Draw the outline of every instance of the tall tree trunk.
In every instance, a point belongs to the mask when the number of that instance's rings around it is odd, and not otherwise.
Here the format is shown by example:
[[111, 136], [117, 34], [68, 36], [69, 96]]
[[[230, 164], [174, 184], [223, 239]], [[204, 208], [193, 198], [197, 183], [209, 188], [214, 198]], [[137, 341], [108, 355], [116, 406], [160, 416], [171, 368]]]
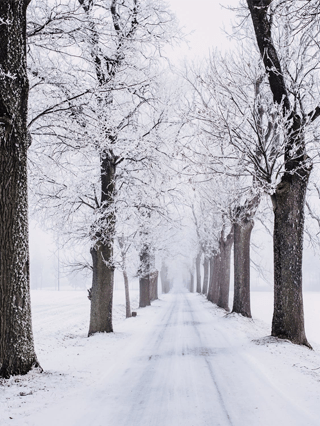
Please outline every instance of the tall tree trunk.
[[[304, 114], [299, 115], [291, 105], [278, 54], [272, 39], [272, 20], [269, 13], [270, 0], [247, 0], [248, 7], [251, 15], [257, 42], [264, 65], [268, 76], [270, 88], [272, 92], [274, 103], [280, 106], [279, 112], [287, 124], [285, 131], [284, 173], [273, 197], [273, 202], [275, 219], [274, 230], [274, 312], [272, 324], [272, 335], [281, 338], [286, 338], [295, 343], [310, 346], [305, 336], [304, 323], [302, 289], [302, 266], [304, 215], [305, 195], [308, 181], [311, 170], [311, 160], [307, 157], [304, 136], [306, 121]], [[320, 111], [318, 107], [307, 115], [311, 122], [320, 116]], [[297, 100], [301, 98], [297, 92]]]
[[245, 218], [241, 221], [239, 221], [234, 224], [234, 296], [232, 312], [238, 313], [246, 317], [251, 318], [250, 295], [250, 239], [254, 223], [252, 219]]
[[210, 259], [209, 257], [209, 278], [208, 287], [207, 298], [211, 303], [212, 301], [213, 281], [214, 260], [214, 255], [211, 255]]
[[192, 294], [194, 291], [194, 275], [192, 271], [190, 271], [189, 286], [189, 290]]
[[274, 311], [272, 323], [272, 335], [281, 338], [288, 339], [294, 343], [310, 346], [306, 338], [304, 326], [304, 318], [302, 288], [302, 260], [303, 244], [304, 222], [304, 208], [306, 191], [309, 175], [305, 169], [305, 177], [294, 174], [289, 181], [282, 181], [278, 186], [275, 193], [272, 197], [274, 209]]
[[91, 299], [91, 306], [89, 332], [88, 335], [90, 336], [97, 332], [113, 332], [112, 317], [113, 288], [114, 284], [114, 269], [107, 264], [106, 265], [105, 259], [112, 258], [111, 248], [105, 245], [100, 244], [96, 244], [95, 247], [91, 248], [91, 252], [93, 267], [93, 275], [91, 293], [90, 291]]
[[222, 232], [220, 243], [221, 262], [220, 273], [220, 277], [219, 282], [220, 280], [219, 291], [219, 296], [217, 305], [225, 310], [229, 311], [229, 299], [230, 279], [230, 275], [231, 251], [234, 239], [233, 226], [231, 231], [225, 240], [224, 235]]
[[213, 272], [212, 294], [212, 302], [216, 304], [218, 303], [219, 293], [220, 280], [221, 268], [221, 256], [220, 252], [214, 255]]
[[170, 290], [170, 283], [168, 277], [168, 270], [167, 266], [163, 261], [160, 272], [160, 275], [162, 287], [162, 292], [164, 293], [168, 293]]
[[129, 284], [127, 272], [125, 268], [124, 268], [122, 272], [123, 272], [124, 283], [125, 291], [126, 312], [126, 318], [128, 318], [132, 316], [131, 311], [130, 299], [129, 288]]
[[150, 290], [149, 275], [147, 275], [147, 276], [139, 278], [139, 290], [140, 295], [139, 300], [139, 307], [141, 308], [152, 305], [151, 304], [150, 297]]
[[233, 212], [235, 221], [234, 226], [234, 293], [233, 308], [232, 312], [238, 313], [244, 316], [251, 318], [250, 298], [250, 250], [251, 234], [254, 224], [253, 220], [259, 205], [261, 197], [259, 193], [251, 197], [248, 197], [243, 205], [237, 206]]
[[7, 378], [12, 375], [25, 374], [34, 366], [39, 366], [34, 348], [31, 318], [29, 272], [28, 219], [27, 184], [27, 150], [29, 144], [27, 130], [28, 93], [29, 89], [26, 68], [26, 11], [29, 1], [22, 0], [0, 2], [0, 133], [0, 377]]
[[150, 300], [151, 302], [157, 300], [158, 298], [158, 272], [159, 271], [155, 270], [151, 272], [150, 271], [149, 277], [150, 275]]
[[197, 255], [196, 260], [196, 291], [197, 293], [201, 293], [201, 272], [200, 268], [201, 264], [201, 258], [202, 254], [201, 250], [200, 250]]
[[129, 288], [129, 284], [126, 265], [126, 259], [128, 247], [126, 249], [125, 246], [125, 240], [124, 235], [118, 237], [118, 242], [121, 254], [121, 267], [123, 275], [124, 281], [125, 294], [126, 312], [126, 318], [128, 318], [132, 316], [131, 312], [130, 299]]
[[151, 305], [150, 294], [150, 248], [148, 244], [144, 244], [141, 250], [140, 255], [139, 281], [139, 307], [145, 307]]
[[210, 289], [208, 296], [208, 300], [216, 304], [218, 303], [219, 293], [219, 284], [221, 265], [221, 259], [220, 252], [216, 252], [213, 256], [210, 263]]
[[205, 255], [204, 260], [204, 275], [203, 279], [202, 294], [207, 295], [208, 291], [209, 272], [209, 260]]
[[115, 219], [114, 206], [115, 184], [115, 177], [116, 167], [112, 152], [105, 152], [101, 154], [101, 198], [100, 217], [93, 225], [93, 237], [95, 241], [94, 245], [91, 250], [93, 265], [93, 273], [92, 288], [90, 293], [91, 307], [89, 331], [88, 335], [90, 336], [97, 332], [113, 332], [112, 317], [114, 280], [113, 250], [114, 246], [114, 237]]
[[155, 261], [155, 256], [154, 251], [151, 251], [150, 256], [150, 265], [149, 269], [150, 283], [150, 300], [151, 302], [158, 299], [158, 271], [156, 270]]

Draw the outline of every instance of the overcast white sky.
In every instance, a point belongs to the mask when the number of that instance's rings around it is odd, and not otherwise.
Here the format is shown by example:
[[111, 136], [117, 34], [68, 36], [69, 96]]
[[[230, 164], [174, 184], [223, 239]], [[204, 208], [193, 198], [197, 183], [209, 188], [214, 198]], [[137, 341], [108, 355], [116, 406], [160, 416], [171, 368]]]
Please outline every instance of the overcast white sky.
[[[230, 48], [230, 42], [224, 30], [231, 33], [231, 22], [236, 16], [235, 12], [228, 10], [225, 7], [230, 6], [234, 7], [239, 5], [239, 0], [228, 0], [224, 1], [214, 0], [168, 0], [169, 7], [177, 16], [180, 26], [184, 28], [184, 32], [188, 33], [189, 47], [185, 46], [181, 48], [178, 55], [180, 60], [184, 56], [190, 58], [197, 56], [205, 56], [211, 47], [218, 47], [219, 49]], [[174, 52], [177, 54], [176, 47]], [[223, 4], [225, 8], [220, 5]]]

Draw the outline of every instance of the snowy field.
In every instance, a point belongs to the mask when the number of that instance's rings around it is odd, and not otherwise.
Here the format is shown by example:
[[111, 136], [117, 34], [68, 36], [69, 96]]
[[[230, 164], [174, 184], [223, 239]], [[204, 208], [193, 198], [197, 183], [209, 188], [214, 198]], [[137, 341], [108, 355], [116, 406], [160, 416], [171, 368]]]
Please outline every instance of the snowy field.
[[[124, 297], [122, 290], [115, 290], [114, 333], [87, 337], [89, 313], [89, 302], [84, 291], [32, 291], [33, 318], [36, 352], [45, 373], [34, 372], [22, 377], [14, 377], [0, 383], [0, 425], [27, 426], [90, 426], [161, 426], [223, 426], [227, 425], [246, 426], [311, 426], [320, 424], [320, 293], [305, 293], [306, 333], [314, 351], [269, 337], [272, 312], [272, 293], [252, 292], [252, 320], [232, 315], [227, 316], [198, 294], [175, 293], [163, 296], [150, 307], [138, 310], [138, 317], [125, 320]], [[131, 291], [132, 305], [135, 310], [138, 304], [138, 291]]]

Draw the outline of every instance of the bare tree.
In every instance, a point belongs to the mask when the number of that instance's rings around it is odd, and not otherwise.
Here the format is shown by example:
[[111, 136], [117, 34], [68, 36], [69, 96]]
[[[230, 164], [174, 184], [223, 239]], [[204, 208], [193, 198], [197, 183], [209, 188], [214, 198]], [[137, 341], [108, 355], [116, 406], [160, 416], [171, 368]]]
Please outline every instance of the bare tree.
[[[294, 343], [310, 346], [305, 335], [302, 293], [302, 264], [305, 196], [312, 165], [311, 161], [306, 152], [306, 125], [316, 119], [320, 114], [319, 105], [306, 114], [305, 109], [311, 107], [304, 99], [304, 90], [310, 78], [310, 73], [314, 75], [315, 63], [320, 61], [312, 54], [313, 65], [307, 58], [307, 52], [311, 53], [316, 48], [312, 38], [313, 34], [301, 33], [295, 36], [290, 20], [281, 16], [278, 20], [273, 3], [268, 0], [246, 0], [250, 12], [258, 46], [267, 75], [274, 102], [278, 107], [278, 113], [286, 122], [283, 130], [284, 146], [284, 170], [280, 182], [275, 189], [272, 199], [274, 211], [274, 281], [275, 294], [274, 303], [274, 312], [272, 324], [272, 336], [288, 339]], [[297, 51], [300, 55], [294, 60], [299, 67], [294, 78], [294, 87], [290, 83], [290, 64]], [[283, 28], [282, 36], [285, 46], [281, 46], [272, 36], [275, 28], [274, 24], [275, 20], [279, 28]], [[295, 9], [296, 5], [292, 3], [291, 12]]]
[[[58, 97], [56, 102], [34, 115], [30, 127], [39, 142], [40, 150], [53, 162], [52, 170], [60, 169], [63, 176], [48, 177], [47, 169], [41, 176], [49, 188], [49, 197], [42, 197], [59, 209], [65, 208], [65, 222], [77, 224], [67, 231], [69, 239], [90, 241], [93, 270], [93, 283], [91, 291], [91, 316], [89, 334], [112, 331], [112, 306], [114, 271], [114, 243], [116, 231], [118, 212], [130, 205], [140, 206], [139, 200], [134, 200], [128, 195], [135, 183], [145, 184], [138, 174], [156, 157], [154, 150], [157, 128], [162, 123], [161, 112], [155, 112], [158, 70], [154, 66], [159, 58], [158, 51], [172, 36], [171, 28], [172, 16], [165, 6], [152, 1], [111, 1], [108, 8], [97, 1], [78, 0], [61, 5], [50, 14], [44, 13], [43, 24], [37, 22], [35, 16], [30, 31], [35, 41], [44, 30], [44, 35], [49, 34], [55, 41], [55, 53], [58, 58], [56, 63], [63, 63], [61, 76], [55, 68], [52, 81], [37, 70], [30, 69], [35, 79], [35, 92], [41, 88], [44, 95], [50, 90]], [[76, 182], [69, 177], [79, 173], [85, 180]], [[72, 22], [74, 26], [67, 31], [66, 24]], [[39, 46], [34, 43], [33, 56]], [[72, 196], [72, 184], [77, 189]], [[43, 139], [48, 141], [45, 150]], [[51, 115], [59, 120], [53, 122]]]

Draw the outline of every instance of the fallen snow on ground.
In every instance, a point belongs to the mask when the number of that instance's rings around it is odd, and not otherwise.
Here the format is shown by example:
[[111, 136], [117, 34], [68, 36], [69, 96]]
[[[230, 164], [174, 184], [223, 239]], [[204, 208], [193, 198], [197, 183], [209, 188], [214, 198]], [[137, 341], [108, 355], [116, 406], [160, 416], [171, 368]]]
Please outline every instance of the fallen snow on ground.
[[[305, 292], [304, 295], [305, 328], [308, 339], [312, 346], [320, 345], [320, 330], [319, 326], [320, 322], [320, 292]], [[273, 292], [251, 292], [251, 300], [252, 314], [253, 318], [260, 319], [269, 325], [269, 335], [270, 333], [273, 310]]]
[[[55, 425], [64, 426], [125, 426], [156, 426], [253, 425], [310, 426], [320, 424], [320, 333], [318, 327], [320, 320], [320, 293], [305, 293], [306, 331], [314, 351], [269, 337], [272, 312], [272, 293], [252, 293], [252, 310], [254, 321], [235, 315], [227, 315], [199, 295], [176, 292], [163, 296], [150, 307], [138, 310], [138, 317], [125, 320], [123, 291], [115, 290], [114, 325], [115, 333], [96, 335], [87, 339], [89, 303], [84, 291], [49, 292], [45, 291], [32, 291], [33, 318], [36, 352], [45, 373], [34, 371], [25, 376], [14, 377], [0, 382], [0, 425], [25, 426]], [[138, 293], [132, 292], [133, 308], [137, 309]]]

